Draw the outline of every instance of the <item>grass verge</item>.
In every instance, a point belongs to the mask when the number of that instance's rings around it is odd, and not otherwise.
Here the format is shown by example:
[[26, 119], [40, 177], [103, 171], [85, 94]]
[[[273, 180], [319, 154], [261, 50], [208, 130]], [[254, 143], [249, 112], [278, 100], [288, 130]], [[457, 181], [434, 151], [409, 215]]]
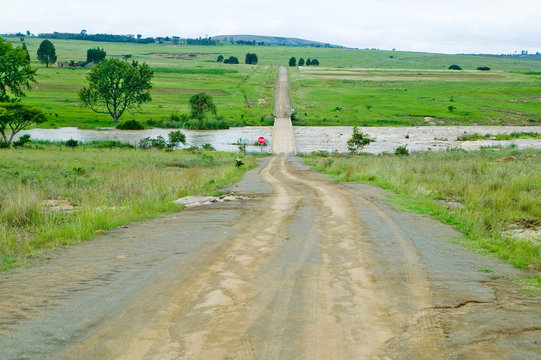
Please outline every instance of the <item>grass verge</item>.
[[156, 217], [163, 213], [178, 211], [181, 207], [173, 203], [175, 199], [189, 195], [200, 194], [216, 195], [221, 187], [240, 180], [246, 169], [255, 166], [255, 161], [249, 157], [243, 160], [246, 166], [240, 170], [235, 168], [235, 154], [196, 150], [159, 151], [116, 148], [107, 149], [91, 148], [62, 151], [54, 145], [43, 145], [41, 149], [4, 149], [0, 151], [2, 161], [0, 168], [0, 271], [31, 263], [33, 257], [62, 245], [73, 244], [92, 238], [98, 230], [106, 230], [129, 222]]
[[[466, 235], [461, 243], [486, 254], [500, 258], [519, 268], [535, 270], [541, 269], [541, 244], [538, 240], [513, 236], [509, 231], [513, 229], [539, 229], [541, 222], [541, 150], [526, 150], [498, 149], [498, 151], [485, 150], [468, 152], [458, 150], [434, 153], [426, 152], [401, 157], [392, 155], [350, 157], [340, 156], [311, 155], [306, 157], [306, 163], [340, 181], [370, 183], [394, 192], [393, 202], [405, 210], [432, 215], [439, 220], [453, 226]], [[516, 158], [513, 162], [495, 162], [495, 160], [511, 155]]]
[[498, 140], [504, 140], [527, 139], [541, 139], [541, 133], [531, 132], [515, 132], [508, 134], [499, 134], [495, 135], [489, 134], [482, 135], [477, 133], [464, 135], [457, 138], [458, 141], [471, 141], [491, 139]]

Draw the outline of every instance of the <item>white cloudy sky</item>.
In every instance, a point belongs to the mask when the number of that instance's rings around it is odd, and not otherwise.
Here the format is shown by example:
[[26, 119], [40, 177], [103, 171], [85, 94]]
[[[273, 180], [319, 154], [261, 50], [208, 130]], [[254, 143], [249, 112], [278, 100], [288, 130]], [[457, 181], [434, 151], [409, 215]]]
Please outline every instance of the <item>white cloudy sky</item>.
[[259, 1], [237, 0], [164, 1], [140, 0], [61, 0], [0, 0], [0, 33], [10, 33], [29, 30], [33, 33], [48, 32], [78, 32], [84, 28], [90, 33], [141, 34], [145, 36], [177, 35], [183, 37], [193, 37], [209, 35], [250, 34], [296, 37], [343, 45], [351, 47], [427, 51], [454, 53], [513, 53], [517, 50], [541, 51], [541, 0], [326, 0], [289, 0]]

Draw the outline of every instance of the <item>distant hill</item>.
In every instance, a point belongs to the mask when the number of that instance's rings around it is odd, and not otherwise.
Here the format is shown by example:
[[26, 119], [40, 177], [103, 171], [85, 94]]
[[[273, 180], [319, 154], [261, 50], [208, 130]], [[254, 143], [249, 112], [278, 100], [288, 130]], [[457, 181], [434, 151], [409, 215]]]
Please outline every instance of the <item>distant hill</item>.
[[346, 47], [338, 45], [296, 38], [250, 35], [219, 35], [217, 36], [211, 36], [212, 40], [216, 40], [222, 42], [231, 42], [244, 44], [265, 45], [288, 46], [311, 47], [341, 48], [345, 48]]

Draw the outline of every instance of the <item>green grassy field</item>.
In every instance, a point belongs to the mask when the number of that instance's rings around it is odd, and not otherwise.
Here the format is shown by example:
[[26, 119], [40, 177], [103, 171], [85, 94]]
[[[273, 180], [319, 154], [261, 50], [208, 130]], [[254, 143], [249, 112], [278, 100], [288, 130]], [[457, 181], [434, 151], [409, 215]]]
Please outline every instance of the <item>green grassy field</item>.
[[[152, 103], [144, 105], [141, 113], [124, 115], [123, 120], [136, 119], [140, 121], [165, 119], [173, 113], [188, 113], [188, 98], [197, 92], [207, 92], [213, 96], [219, 113], [233, 123], [242, 122], [248, 125], [272, 125], [273, 91], [278, 65], [287, 65], [289, 57], [318, 58], [321, 67], [290, 68], [292, 106], [296, 107], [301, 118], [296, 125], [382, 125], [501, 124], [539, 124], [541, 112], [539, 105], [541, 94], [541, 55], [512, 57], [479, 56], [348, 49], [223, 45], [217, 46], [194, 46], [162, 44], [105, 43], [70, 40], [52, 40], [57, 50], [58, 61], [85, 60], [87, 49], [98, 46], [106, 50], [108, 57], [119, 57], [130, 53], [135, 60], [148, 63], [155, 72]], [[38, 84], [23, 102], [43, 108], [50, 120], [41, 127], [76, 126], [82, 128], [94, 128], [114, 125], [108, 116], [94, 113], [81, 107], [76, 93], [85, 83], [86, 69], [46, 68], [36, 61], [36, 51], [42, 39], [29, 37], [25, 39], [32, 59], [32, 65], [38, 69]], [[220, 64], [215, 61], [218, 55], [237, 56], [242, 63], [247, 52], [255, 52], [259, 58], [258, 66]], [[445, 70], [452, 64], [459, 64], [466, 72], [452, 72]], [[489, 72], [474, 71], [478, 66], [488, 66], [493, 69]], [[16, 45], [21, 43], [19, 37], [5, 37]], [[359, 70], [368, 68], [393, 70], [389, 71], [373, 71]], [[449, 106], [456, 107], [452, 112], [448, 110]]]
[[528, 75], [498, 71], [463, 71], [441, 70], [389, 71], [299, 68], [290, 71], [292, 105], [296, 110], [299, 119], [293, 125], [350, 125], [373, 126], [467, 125], [541, 125], [541, 75]]
[[[520, 268], [541, 269], [541, 247], [539, 241], [508, 235], [508, 231], [514, 229], [538, 229], [541, 225], [541, 150], [502, 149], [498, 151], [486, 150], [471, 152], [460, 151], [432, 152], [416, 153], [410, 156], [383, 155], [379, 156], [365, 155], [357, 157], [312, 155], [305, 159], [308, 164], [340, 181], [357, 182], [374, 184], [397, 194], [392, 200], [400, 207], [410, 211], [431, 214], [439, 220], [452, 225], [465, 234], [465, 239], [461, 243], [510, 262]], [[515, 157], [515, 161], [505, 162], [493, 161], [511, 155]]]
[[[28, 262], [34, 256], [61, 245], [77, 243], [95, 236], [95, 230], [106, 230], [129, 222], [158, 216], [163, 213], [181, 210], [172, 201], [184, 196], [201, 194], [216, 195], [218, 190], [226, 185], [239, 181], [245, 169], [254, 165], [255, 161], [249, 157], [243, 160], [247, 166], [240, 170], [234, 167], [236, 154], [215, 152], [180, 150], [167, 152], [158, 150], [100, 149], [91, 148], [71, 150], [51, 145], [41, 145], [42, 149], [0, 149], [1, 160], [0, 167], [0, 271]], [[46, 211], [46, 200], [64, 200], [76, 208], [72, 211]]]
[[[135, 119], [140, 121], [165, 119], [174, 113], [178, 114], [189, 113], [188, 99], [196, 93], [205, 92], [213, 96], [219, 115], [223, 116], [231, 122], [242, 122], [253, 125], [268, 124], [272, 123], [273, 94], [277, 71], [277, 67], [241, 65], [233, 66], [215, 63], [216, 55], [204, 55], [182, 59], [167, 58], [163, 56], [147, 55], [154, 53], [208, 53], [208, 49], [193, 47], [189, 49], [159, 45], [148, 45], [55, 40], [58, 61], [85, 60], [87, 48], [98, 46], [105, 48], [109, 57], [119, 57], [125, 54], [131, 54], [135, 60], [148, 63], [154, 72], [152, 95], [153, 101], [143, 106], [141, 112], [134, 115], [125, 114], [120, 121]], [[107, 115], [95, 113], [81, 107], [77, 93], [80, 88], [86, 85], [86, 75], [89, 69], [75, 68], [47, 68], [37, 62], [35, 54], [42, 39], [27, 38], [26, 42], [32, 59], [32, 65], [38, 69], [37, 83], [24, 102], [43, 109], [50, 120], [40, 126], [47, 128], [53, 127], [74, 126], [82, 128], [91, 128], [113, 126], [112, 119]]]

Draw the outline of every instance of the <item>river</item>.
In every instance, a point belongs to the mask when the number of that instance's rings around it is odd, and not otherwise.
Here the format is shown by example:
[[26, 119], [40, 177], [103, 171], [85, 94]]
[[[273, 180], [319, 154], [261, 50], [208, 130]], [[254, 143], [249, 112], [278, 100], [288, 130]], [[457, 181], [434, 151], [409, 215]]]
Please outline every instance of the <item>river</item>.
[[[423, 127], [360, 127], [361, 131], [374, 141], [363, 150], [372, 153], [392, 152], [398, 146], [406, 145], [410, 151], [435, 150], [440, 150], [448, 148], [462, 148], [468, 150], [478, 149], [483, 146], [501, 145], [506, 146], [514, 143], [519, 148], [541, 148], [541, 140], [524, 139], [500, 141], [492, 140], [467, 141], [463, 142], [456, 140], [458, 136], [476, 133], [483, 134], [494, 134], [521, 132], [532, 132], [541, 133], [541, 126], [427, 126]], [[83, 130], [72, 127], [66, 127], [57, 129], [33, 129], [21, 132], [20, 134], [30, 134], [33, 139], [60, 141], [72, 139], [81, 141], [104, 140], [115, 140], [136, 144], [141, 138], [162, 136], [166, 138], [171, 129], [152, 129], [136, 131], [129, 131], [113, 129], [93, 130]], [[211, 144], [219, 151], [237, 151], [238, 147], [234, 143], [241, 139], [247, 140], [249, 144], [255, 143], [260, 136], [265, 137], [270, 145], [272, 138], [272, 127], [268, 126], [260, 127], [239, 127], [222, 130], [190, 130], [180, 129], [186, 136], [188, 146], [200, 146], [207, 143]], [[298, 153], [307, 153], [315, 151], [346, 152], [347, 148], [346, 142], [351, 137], [353, 127], [293, 127], [296, 146]], [[248, 145], [247, 151], [260, 151], [260, 146]], [[263, 151], [268, 151], [270, 147], [264, 147]]]

